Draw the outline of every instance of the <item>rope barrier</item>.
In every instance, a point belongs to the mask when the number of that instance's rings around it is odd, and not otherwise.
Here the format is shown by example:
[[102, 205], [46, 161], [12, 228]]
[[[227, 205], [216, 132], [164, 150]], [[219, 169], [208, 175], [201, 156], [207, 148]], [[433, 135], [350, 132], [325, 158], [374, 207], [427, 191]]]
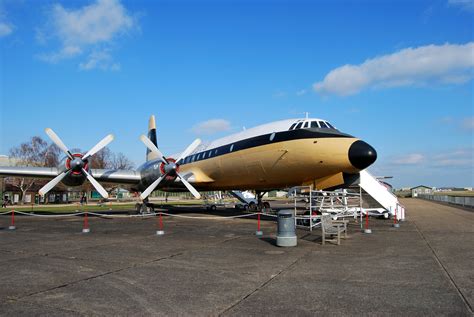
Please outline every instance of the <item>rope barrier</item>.
[[190, 219], [197, 219], [210, 220], [210, 219], [214, 220], [231, 219], [249, 217], [254, 216], [258, 214], [258, 213], [247, 214], [234, 216], [230, 216], [222, 217], [218, 216], [212, 217], [200, 217], [186, 216], [182, 215], [170, 214], [162, 212], [161, 214], [173, 217], [183, 218]]
[[80, 215], [85, 214], [85, 212], [81, 212], [69, 214], [63, 214], [47, 215], [39, 214], [27, 213], [19, 211], [15, 211], [15, 213], [20, 214], [27, 216], [40, 217], [48, 218], [65, 217], [79, 216]]
[[[230, 219], [242, 218], [255, 216], [260, 213], [245, 214], [233, 216], [188, 216], [183, 215], [173, 214], [162, 212], [158, 213], [154, 212], [154, 213], [131, 215], [116, 215], [106, 214], [91, 212], [80, 212], [68, 214], [57, 214], [51, 215], [37, 214], [25, 212], [17, 211], [15, 209], [15, 213], [20, 214], [25, 216], [36, 217], [50, 218], [65, 217], [73, 217], [87, 214], [107, 218], [141, 218], [152, 217], [156, 216], [160, 214], [172, 217], [191, 219], [215, 220]], [[276, 217], [278, 216], [270, 214], [264, 213], [260, 214], [271, 217]], [[11, 211], [0, 213], [0, 215], [10, 214], [13, 212]]]

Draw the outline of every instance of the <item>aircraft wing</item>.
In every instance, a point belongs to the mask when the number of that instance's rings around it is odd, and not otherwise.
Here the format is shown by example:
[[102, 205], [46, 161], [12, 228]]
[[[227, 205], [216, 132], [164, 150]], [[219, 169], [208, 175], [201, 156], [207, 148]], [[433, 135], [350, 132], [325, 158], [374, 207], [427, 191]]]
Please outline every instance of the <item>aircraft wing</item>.
[[123, 170], [101, 169], [92, 169], [91, 172], [92, 176], [98, 181], [110, 183], [127, 184], [138, 184], [141, 179], [140, 172], [133, 170]]
[[[59, 175], [59, 170], [55, 167], [33, 167], [11, 166], [0, 166], [0, 177], [15, 177], [38, 178], [52, 179]], [[133, 170], [123, 170], [101, 169], [92, 169], [91, 174], [96, 180], [109, 183], [130, 184], [138, 184], [140, 181], [140, 173]]]
[[10, 166], [0, 166], [0, 177], [16, 177], [39, 178], [46, 178], [51, 179], [55, 177], [59, 174], [58, 169], [54, 167], [53, 168], [49, 167], [32, 167]]

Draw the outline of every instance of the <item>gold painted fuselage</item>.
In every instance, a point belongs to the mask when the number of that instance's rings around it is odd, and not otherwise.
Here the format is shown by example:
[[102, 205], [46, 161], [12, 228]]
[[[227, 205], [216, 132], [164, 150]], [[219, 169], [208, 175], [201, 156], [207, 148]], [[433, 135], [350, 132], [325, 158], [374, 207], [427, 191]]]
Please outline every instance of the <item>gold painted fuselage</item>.
[[298, 139], [267, 144], [229, 153], [208, 159], [182, 165], [179, 170], [184, 174], [192, 172], [195, 178], [194, 186], [200, 191], [213, 190], [247, 189], [268, 190], [303, 185], [321, 178], [343, 172], [348, 173], [356, 173], [360, 170], [353, 167], [348, 157], [349, 147], [359, 139], [350, 137], [327, 137], [325, 138], [312, 138]]

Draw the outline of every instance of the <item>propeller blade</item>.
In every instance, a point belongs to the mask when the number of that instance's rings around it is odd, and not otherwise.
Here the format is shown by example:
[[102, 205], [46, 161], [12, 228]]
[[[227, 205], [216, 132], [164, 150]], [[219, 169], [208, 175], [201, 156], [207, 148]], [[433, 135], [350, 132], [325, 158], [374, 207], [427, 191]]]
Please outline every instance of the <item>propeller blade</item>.
[[153, 191], [166, 176], [168, 174], [165, 174], [161, 176], [150, 185], [146, 190], [142, 192], [140, 196], [142, 200], [149, 196]]
[[68, 170], [67, 170], [63, 172], [50, 181], [38, 191], [41, 196], [43, 196], [59, 183], [66, 175]]
[[178, 173], [177, 174], [177, 175], [190, 192], [196, 197], [194, 198], [200, 199], [201, 197], [200, 193], [186, 180], [185, 180], [183, 176]]
[[186, 157], [191, 153], [201, 144], [201, 140], [198, 138], [185, 149], [185, 152], [184, 150], [176, 161], [179, 164], [180, 161]]
[[73, 159], [73, 157], [71, 153], [67, 147], [52, 129], [48, 128], [46, 128], [45, 131], [46, 133], [55, 144], [71, 159]]
[[109, 144], [111, 142], [114, 140], [114, 136], [111, 134], [109, 134], [99, 142], [85, 154], [82, 158], [82, 160], [86, 160], [89, 157], [93, 155]]
[[140, 138], [141, 140], [147, 147], [149, 149], [154, 153], [158, 155], [159, 158], [163, 163], [168, 164], [168, 162], [159, 149], [155, 146], [151, 140], [144, 135], [141, 135]]
[[86, 176], [89, 181], [93, 186], [101, 195], [104, 198], [108, 198], [108, 194], [106, 190], [94, 179], [92, 175], [91, 175], [83, 168], [82, 167], [82, 171]]

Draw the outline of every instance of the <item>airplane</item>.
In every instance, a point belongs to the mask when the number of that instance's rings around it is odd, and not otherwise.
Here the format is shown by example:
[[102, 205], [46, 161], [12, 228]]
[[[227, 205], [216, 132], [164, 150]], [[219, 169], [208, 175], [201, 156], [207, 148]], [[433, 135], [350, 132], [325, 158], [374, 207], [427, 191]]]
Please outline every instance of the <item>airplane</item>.
[[358, 180], [359, 172], [374, 163], [377, 157], [377, 152], [373, 147], [364, 141], [338, 130], [327, 120], [312, 118], [282, 120], [261, 125], [220, 138], [203, 146], [198, 138], [182, 152], [175, 155], [165, 157], [158, 148], [155, 116], [149, 118], [148, 136], [141, 135], [140, 139], [147, 147], [146, 162], [134, 170], [89, 169], [89, 158], [113, 141], [114, 135], [108, 135], [86, 153], [71, 153], [69, 149], [52, 129], [47, 128], [45, 132], [56, 145], [66, 154], [66, 158], [56, 167], [22, 167], [0, 166], [0, 177], [23, 177], [52, 179], [38, 192], [43, 196], [60, 182], [70, 186], [81, 186], [87, 179], [104, 198], [108, 198], [108, 193], [99, 182], [120, 184], [134, 192], [139, 193], [144, 205], [148, 204], [148, 196], [155, 190], [175, 192], [188, 190], [197, 198], [201, 198], [200, 191], [237, 190], [256, 190], [258, 207], [262, 207], [262, 195], [271, 190], [302, 186], [311, 186], [315, 189], [333, 189], [352, 185]]

